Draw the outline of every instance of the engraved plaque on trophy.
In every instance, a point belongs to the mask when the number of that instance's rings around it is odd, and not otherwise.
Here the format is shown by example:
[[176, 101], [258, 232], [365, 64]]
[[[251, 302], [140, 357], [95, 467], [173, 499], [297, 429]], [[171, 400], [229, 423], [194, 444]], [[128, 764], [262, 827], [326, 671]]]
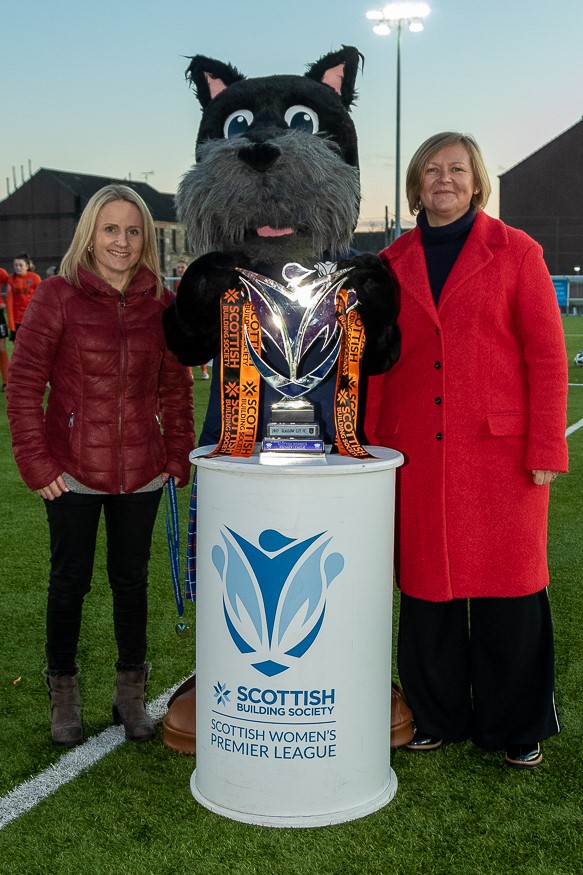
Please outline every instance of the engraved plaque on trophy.
[[[324, 439], [309, 394], [330, 372], [338, 360], [342, 333], [336, 319], [336, 293], [344, 284], [349, 271], [337, 271], [334, 264], [319, 264], [322, 274], [305, 268], [297, 263], [287, 263], [283, 269], [281, 282], [244, 269], [238, 271], [252, 302], [261, 326], [262, 335], [277, 355], [278, 364], [268, 358], [263, 351], [258, 354], [248, 342], [247, 349], [262, 379], [281, 395], [281, 399], [271, 405], [269, 422], [261, 446], [260, 461], [266, 464], [281, 464], [325, 459]], [[355, 293], [349, 290], [349, 306], [357, 304]], [[310, 361], [309, 369], [305, 364], [308, 352]]]
[[320, 434], [320, 424], [315, 420], [313, 404], [303, 397], [296, 399], [287, 399], [274, 403], [271, 407], [271, 420], [267, 426], [267, 432], [262, 442], [262, 454], [269, 453], [285, 454], [286, 456], [299, 454], [302, 458], [308, 455], [321, 457], [325, 452], [324, 441]]

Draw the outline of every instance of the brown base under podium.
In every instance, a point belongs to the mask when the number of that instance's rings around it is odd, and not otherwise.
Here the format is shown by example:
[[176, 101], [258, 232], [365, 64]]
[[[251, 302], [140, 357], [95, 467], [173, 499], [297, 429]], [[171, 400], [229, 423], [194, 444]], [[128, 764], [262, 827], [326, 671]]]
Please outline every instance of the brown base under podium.
[[[170, 749], [186, 755], [196, 755], [196, 675], [192, 675], [178, 687], [168, 702], [168, 710], [163, 720], [163, 744]], [[410, 742], [414, 734], [412, 713], [399, 686], [393, 682], [391, 693], [391, 749], [399, 748]]]

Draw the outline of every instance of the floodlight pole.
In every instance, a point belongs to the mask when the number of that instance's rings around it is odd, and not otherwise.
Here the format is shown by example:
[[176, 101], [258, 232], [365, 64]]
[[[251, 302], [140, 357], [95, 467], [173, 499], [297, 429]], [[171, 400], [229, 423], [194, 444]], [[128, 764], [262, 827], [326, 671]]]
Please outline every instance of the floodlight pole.
[[374, 31], [380, 35], [388, 35], [395, 27], [397, 31], [397, 65], [396, 88], [396, 149], [395, 190], [395, 221], [393, 239], [401, 235], [401, 216], [400, 201], [401, 179], [401, 46], [402, 26], [404, 21], [408, 26], [409, 30], [416, 32], [423, 30], [423, 20], [430, 12], [428, 4], [424, 2], [414, 2], [390, 3], [381, 10], [372, 10], [367, 13], [367, 18], [375, 22]]
[[395, 186], [396, 190], [394, 240], [401, 235], [400, 206], [400, 195], [401, 185], [400, 181], [401, 159], [401, 37], [402, 23], [399, 19], [397, 30], [397, 64], [396, 87], [396, 165]]

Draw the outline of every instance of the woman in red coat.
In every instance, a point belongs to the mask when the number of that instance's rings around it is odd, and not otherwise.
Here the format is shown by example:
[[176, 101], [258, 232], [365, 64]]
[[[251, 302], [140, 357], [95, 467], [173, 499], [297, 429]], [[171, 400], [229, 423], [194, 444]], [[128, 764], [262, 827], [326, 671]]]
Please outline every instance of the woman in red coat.
[[418, 728], [410, 748], [422, 752], [468, 738], [487, 750], [505, 749], [508, 765], [531, 769], [542, 760], [539, 741], [560, 731], [554, 704], [553, 636], [547, 595], [548, 573], [546, 551], [549, 487], [559, 472], [567, 471], [566, 422], [567, 367], [563, 333], [555, 292], [537, 242], [482, 212], [491, 190], [481, 153], [473, 139], [455, 132], [433, 135], [416, 152], [407, 172], [407, 196], [418, 225], [380, 253], [401, 285], [401, 357], [391, 370], [371, 381], [366, 416], [369, 441], [401, 450], [407, 460], [400, 472], [396, 554], [397, 581], [400, 588], [399, 673]]
[[[83, 739], [76, 658], [84, 597], [90, 589], [99, 519], [103, 509], [107, 540], [107, 569], [113, 597], [114, 627], [118, 651], [116, 689], [113, 706], [114, 721], [124, 724], [127, 739], [144, 740], [153, 737], [155, 727], [144, 709], [144, 690], [147, 677], [146, 644], [148, 565], [153, 528], [164, 484], [170, 475], [183, 487], [189, 480], [189, 452], [194, 446], [192, 377], [166, 347], [161, 314], [174, 298], [160, 283], [154, 224], [144, 201], [128, 186], [110, 185], [97, 192], [86, 205], [59, 274], [42, 282], [25, 313], [11, 359], [7, 407], [16, 462], [25, 483], [45, 500], [50, 533], [51, 557], [47, 613], [47, 677], [51, 699], [53, 742], [70, 747]], [[42, 404], [48, 382], [51, 386], [45, 412]]]

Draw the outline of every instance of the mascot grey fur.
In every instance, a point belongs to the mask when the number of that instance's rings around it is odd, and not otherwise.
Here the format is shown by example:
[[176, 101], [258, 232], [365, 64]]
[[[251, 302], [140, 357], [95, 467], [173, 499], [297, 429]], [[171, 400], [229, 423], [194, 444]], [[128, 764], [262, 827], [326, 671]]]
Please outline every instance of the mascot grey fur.
[[[349, 110], [355, 99], [355, 80], [362, 57], [355, 47], [346, 46], [311, 65], [304, 76], [284, 75], [247, 79], [232, 65], [198, 55], [192, 58], [186, 73], [203, 110], [197, 139], [196, 164], [183, 177], [176, 198], [178, 217], [186, 226], [190, 247], [197, 257], [182, 277], [175, 305], [164, 312], [167, 343], [185, 365], [198, 365], [217, 355], [220, 345], [220, 299], [227, 289], [239, 286], [238, 268], [245, 268], [280, 281], [284, 265], [296, 261], [322, 275], [350, 267], [350, 285], [355, 291], [367, 338], [362, 364], [364, 375], [385, 372], [398, 358], [401, 340], [397, 324], [397, 292], [394, 281], [377, 256], [350, 253], [350, 242], [359, 217], [360, 193], [357, 138]], [[175, 692], [163, 722], [164, 745], [179, 752], [195, 754], [195, 679], [193, 675]], [[328, 443], [334, 440], [333, 396], [335, 379], [329, 375], [310, 395]], [[200, 440], [201, 445], [216, 443], [221, 433], [220, 367], [214, 367], [208, 411]], [[393, 688], [391, 742], [394, 747], [407, 743], [413, 735], [412, 716], [398, 688]], [[258, 434], [265, 434], [265, 422], [272, 390], [264, 385]]]

